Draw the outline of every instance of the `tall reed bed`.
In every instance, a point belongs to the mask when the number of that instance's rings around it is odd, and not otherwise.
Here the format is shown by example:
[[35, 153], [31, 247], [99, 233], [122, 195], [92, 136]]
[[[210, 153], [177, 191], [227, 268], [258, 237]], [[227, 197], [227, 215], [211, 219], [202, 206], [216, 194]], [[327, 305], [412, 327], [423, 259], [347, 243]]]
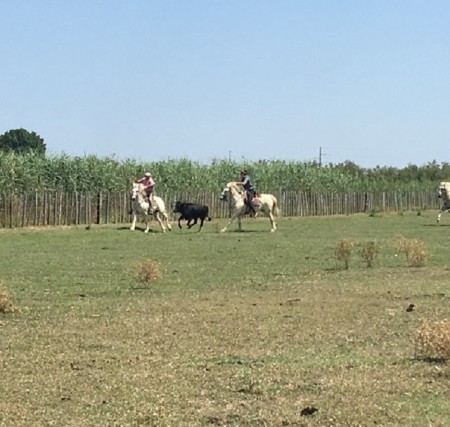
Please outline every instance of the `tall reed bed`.
[[30, 192], [43, 190], [56, 191], [83, 191], [110, 192], [127, 191], [132, 180], [143, 175], [146, 170], [151, 171], [158, 184], [157, 191], [203, 191], [218, 192], [229, 181], [238, 180], [240, 168], [248, 169], [260, 192], [281, 191], [347, 192], [415, 190], [433, 190], [437, 183], [420, 177], [407, 181], [396, 179], [391, 169], [364, 170], [350, 163], [320, 166], [314, 162], [286, 161], [281, 160], [235, 161], [224, 159], [214, 159], [206, 164], [183, 158], [152, 162], [140, 162], [130, 159], [120, 161], [112, 157], [101, 158], [94, 156], [72, 157], [64, 155], [42, 157], [29, 153], [24, 154], [4, 153], [0, 152], [0, 191]]

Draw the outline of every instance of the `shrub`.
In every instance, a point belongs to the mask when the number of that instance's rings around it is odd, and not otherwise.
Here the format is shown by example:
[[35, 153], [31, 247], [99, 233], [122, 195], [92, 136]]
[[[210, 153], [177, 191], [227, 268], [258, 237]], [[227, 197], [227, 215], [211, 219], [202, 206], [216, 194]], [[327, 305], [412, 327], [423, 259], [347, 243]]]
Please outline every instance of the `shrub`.
[[221, 226], [219, 222], [220, 221], [214, 220], [212, 223], [212, 227], [214, 231], [214, 232], [219, 233], [221, 230]]
[[377, 207], [373, 207], [375, 208], [372, 208], [369, 214], [369, 217], [380, 217], [382, 216], [381, 214], [381, 210]]
[[156, 261], [150, 260], [147, 260], [137, 263], [132, 270], [132, 274], [136, 280], [142, 283], [149, 283], [158, 279], [162, 277], [161, 269], [159, 265]]
[[369, 268], [372, 267], [374, 262], [380, 251], [379, 245], [378, 243], [373, 241], [369, 241], [361, 248], [360, 253], [361, 257], [363, 261]]
[[11, 298], [9, 294], [6, 290], [1, 282], [0, 283], [0, 313], [11, 313], [17, 311], [17, 309], [13, 304], [11, 300]]
[[408, 266], [413, 267], [420, 267], [424, 266], [427, 259], [427, 253], [424, 242], [417, 239], [408, 239], [400, 236], [396, 238], [395, 246], [398, 251], [404, 253], [406, 258], [406, 262]]
[[450, 356], [450, 320], [446, 319], [430, 323], [429, 321], [422, 319], [420, 328], [418, 330], [414, 338], [415, 342], [415, 358], [433, 358], [448, 359]]
[[355, 241], [351, 239], [345, 238], [339, 241], [336, 246], [335, 251], [335, 255], [338, 261], [339, 261], [343, 262], [345, 270], [346, 269], [348, 269], [352, 250], [355, 245]]

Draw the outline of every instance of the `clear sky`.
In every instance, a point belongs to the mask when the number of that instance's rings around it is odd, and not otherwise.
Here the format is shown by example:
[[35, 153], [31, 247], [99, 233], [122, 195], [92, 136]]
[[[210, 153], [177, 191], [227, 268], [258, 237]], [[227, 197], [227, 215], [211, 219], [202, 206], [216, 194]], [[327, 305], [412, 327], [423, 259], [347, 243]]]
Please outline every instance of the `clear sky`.
[[114, 156], [120, 160], [131, 158], [143, 161], [185, 158], [208, 163], [214, 158], [240, 160], [276, 159], [302, 161], [318, 160], [321, 146], [323, 163], [337, 163], [349, 160], [362, 167], [422, 165], [432, 161], [450, 162], [450, 0], [291, 0], [0, 0], [0, 134], [12, 129], [23, 128], [37, 133], [44, 139], [50, 154]]

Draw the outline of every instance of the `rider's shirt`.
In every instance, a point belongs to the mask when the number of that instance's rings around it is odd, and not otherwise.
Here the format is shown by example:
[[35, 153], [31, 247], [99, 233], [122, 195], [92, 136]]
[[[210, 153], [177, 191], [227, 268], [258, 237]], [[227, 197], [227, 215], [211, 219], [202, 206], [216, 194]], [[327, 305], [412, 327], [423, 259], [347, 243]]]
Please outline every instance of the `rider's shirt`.
[[243, 177], [242, 181], [244, 189], [248, 191], [253, 191], [254, 189], [253, 183], [248, 175], [244, 176], [246, 177]]
[[142, 184], [147, 188], [149, 187], [151, 188], [155, 186], [155, 183], [152, 177], [145, 177], [141, 179], [138, 182]]

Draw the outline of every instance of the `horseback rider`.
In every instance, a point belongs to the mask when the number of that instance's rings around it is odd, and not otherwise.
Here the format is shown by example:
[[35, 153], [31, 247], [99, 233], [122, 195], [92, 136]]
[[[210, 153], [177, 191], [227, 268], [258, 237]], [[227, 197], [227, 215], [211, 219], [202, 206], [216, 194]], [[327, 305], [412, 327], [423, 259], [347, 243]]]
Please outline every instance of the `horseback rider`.
[[244, 187], [245, 193], [245, 198], [246, 204], [249, 208], [253, 216], [256, 215], [256, 211], [253, 205], [252, 200], [256, 195], [256, 191], [247, 170], [244, 169], [240, 171], [240, 182], [236, 182], [236, 185]]
[[148, 214], [151, 215], [154, 213], [153, 206], [153, 191], [156, 184], [152, 177], [151, 173], [147, 172], [144, 175], [144, 177], [136, 181], [136, 182], [144, 185], [144, 190], [148, 200], [149, 204]]

